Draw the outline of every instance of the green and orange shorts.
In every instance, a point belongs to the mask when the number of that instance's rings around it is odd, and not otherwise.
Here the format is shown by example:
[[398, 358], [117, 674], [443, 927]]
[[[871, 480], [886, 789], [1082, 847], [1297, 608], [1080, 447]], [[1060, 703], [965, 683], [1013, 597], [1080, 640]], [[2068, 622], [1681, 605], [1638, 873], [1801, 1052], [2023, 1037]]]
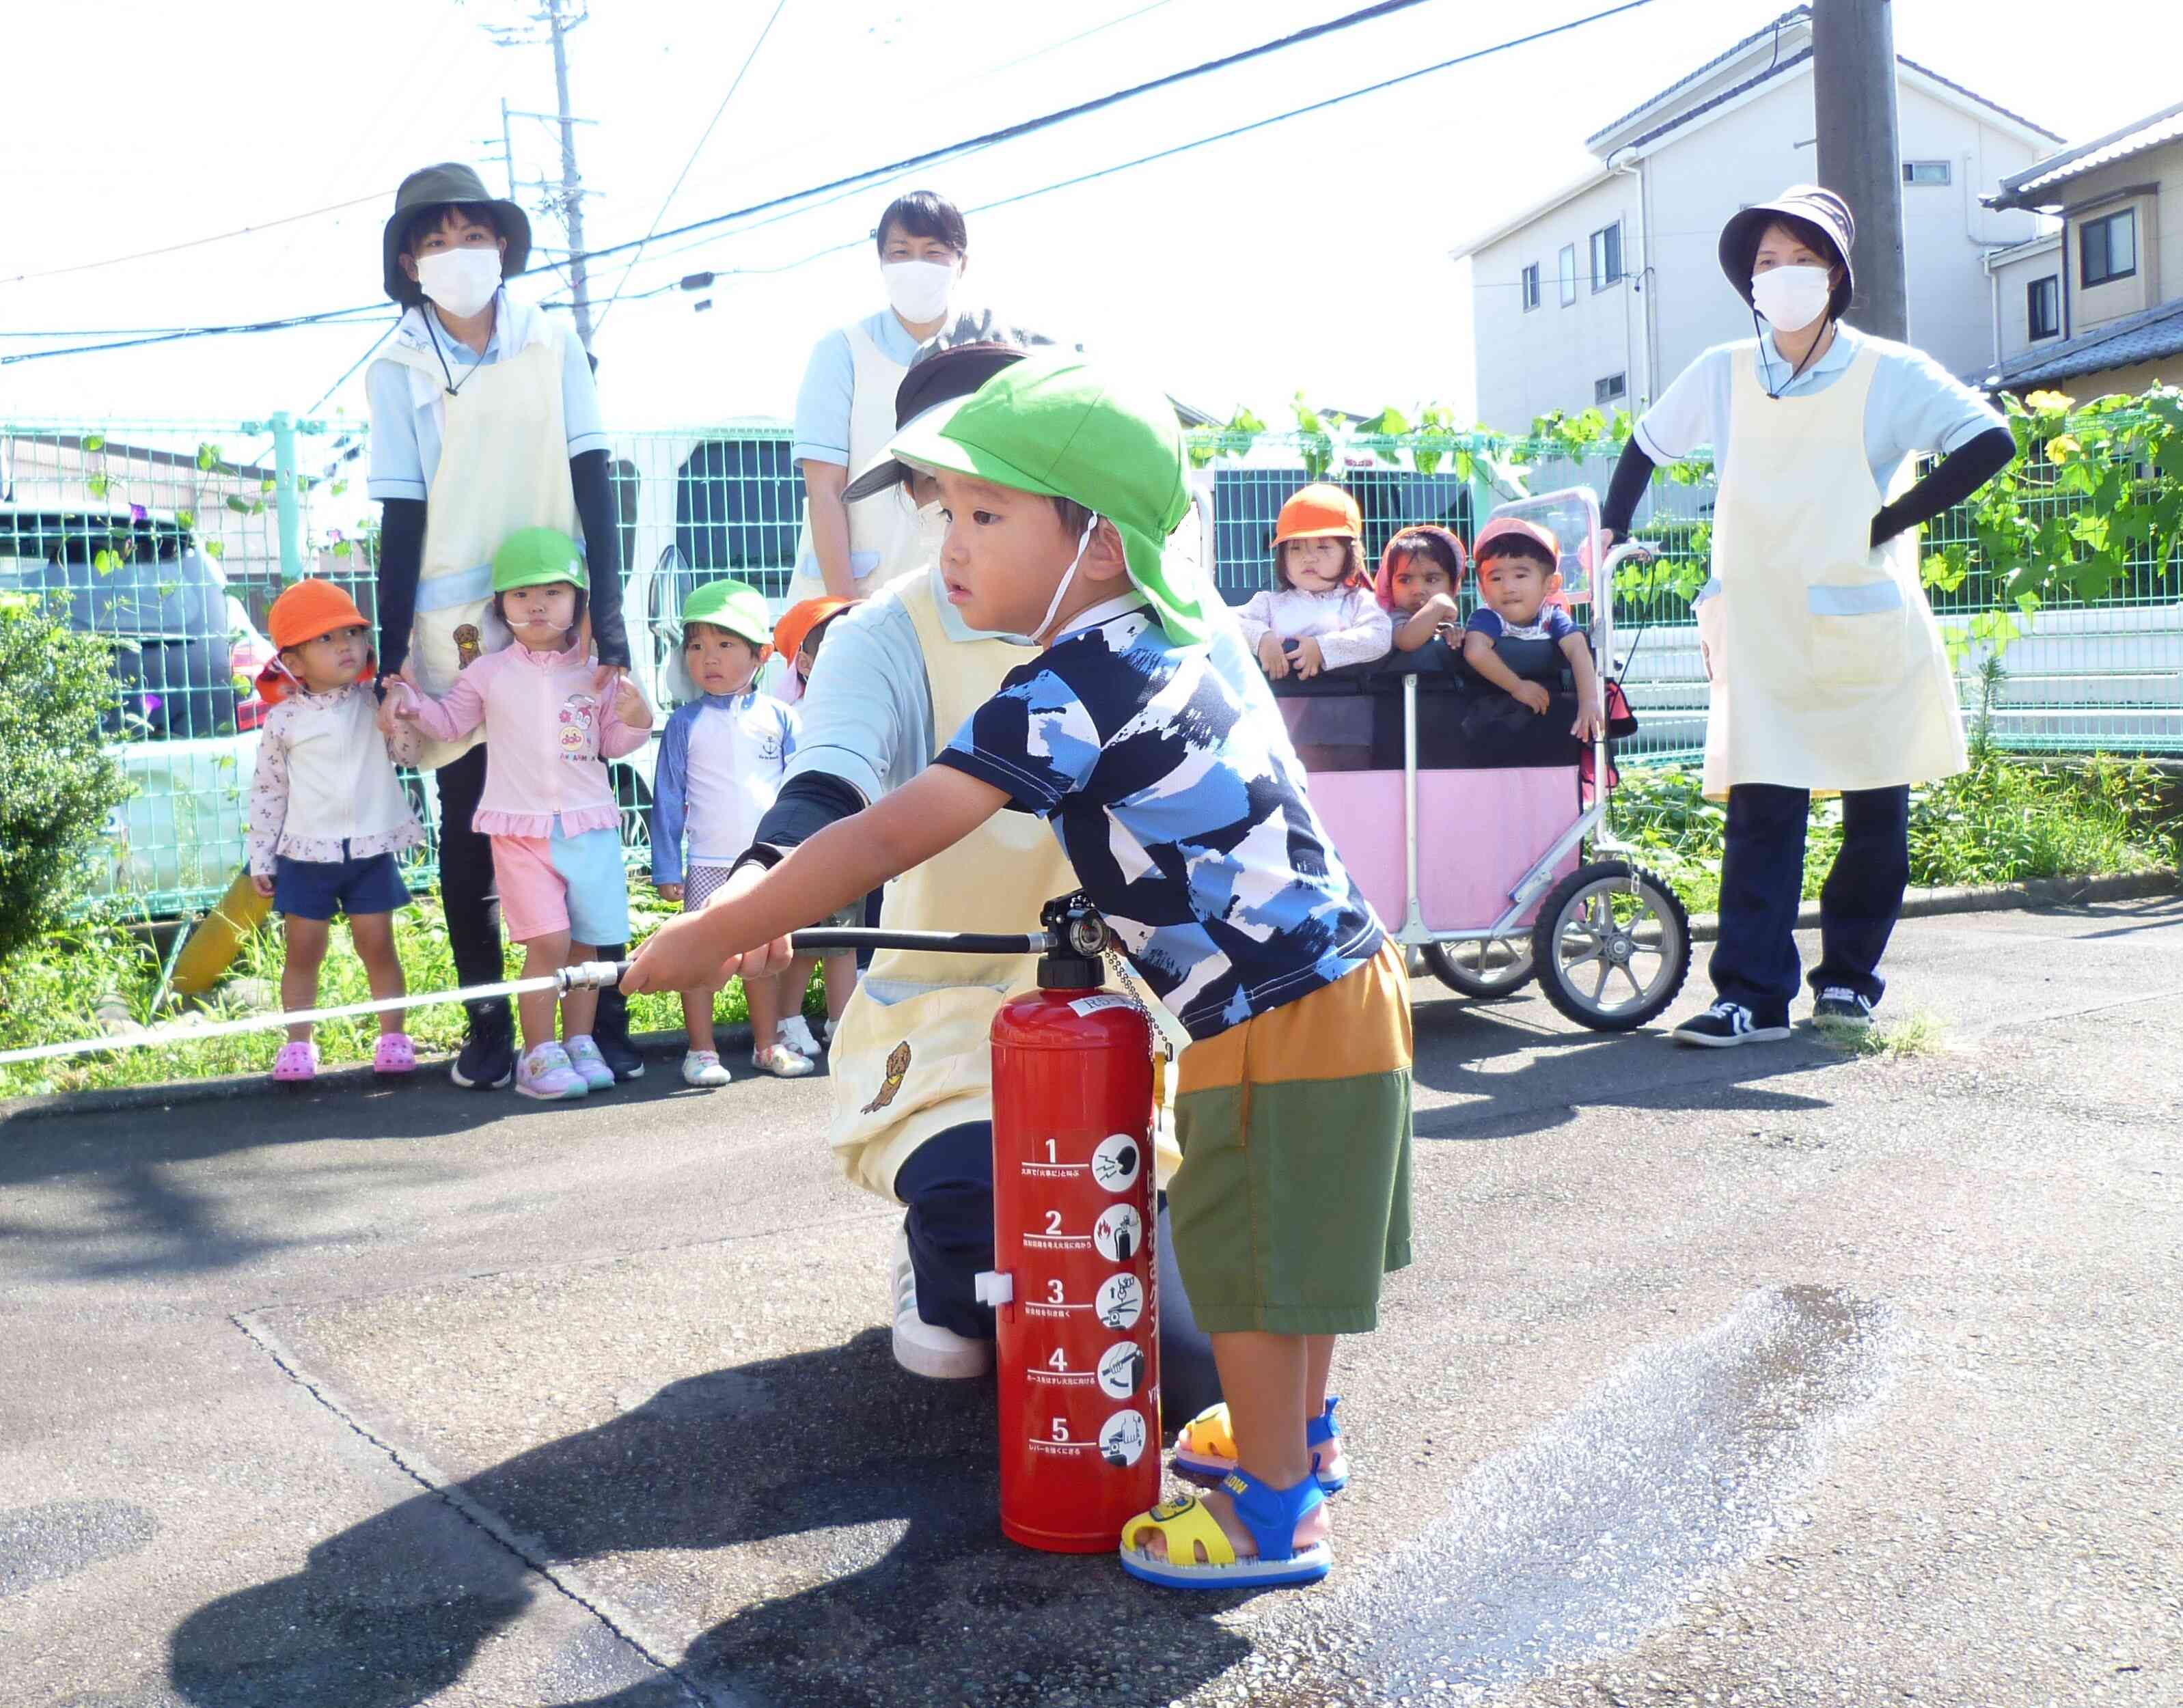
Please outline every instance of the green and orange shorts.
[[1400, 947], [1389, 940], [1370, 959], [1334, 983], [1188, 1047], [1179, 1060], [1175, 1121], [1184, 1161], [1168, 1188], [1176, 1257], [1197, 1324], [1208, 1333], [1348, 1334], [1375, 1328], [1382, 1276], [1409, 1263], [1412, 1029], [1407, 975]]

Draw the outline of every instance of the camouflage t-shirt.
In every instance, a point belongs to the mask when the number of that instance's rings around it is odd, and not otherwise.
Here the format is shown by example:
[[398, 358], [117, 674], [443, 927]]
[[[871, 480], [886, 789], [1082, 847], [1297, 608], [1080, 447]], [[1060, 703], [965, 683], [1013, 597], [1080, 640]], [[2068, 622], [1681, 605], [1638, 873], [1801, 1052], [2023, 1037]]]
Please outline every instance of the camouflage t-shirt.
[[1053, 827], [1084, 888], [1119, 937], [1130, 962], [1194, 1039], [1203, 1040], [1338, 979], [1377, 951], [1383, 932], [1306, 798], [1286, 730], [1269, 701], [1225, 676], [1212, 649], [1173, 642], [1146, 607], [1093, 610], [1039, 657], [1013, 672], [935, 760], [988, 782]]

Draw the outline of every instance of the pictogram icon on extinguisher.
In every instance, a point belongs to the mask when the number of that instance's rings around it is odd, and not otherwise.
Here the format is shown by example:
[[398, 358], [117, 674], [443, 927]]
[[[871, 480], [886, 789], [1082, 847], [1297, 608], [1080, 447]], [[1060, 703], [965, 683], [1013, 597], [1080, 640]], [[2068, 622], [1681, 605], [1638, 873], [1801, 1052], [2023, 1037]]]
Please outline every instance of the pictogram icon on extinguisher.
[[1054, 1552], [1099, 1552], [1114, 1549], [1123, 1523], [1158, 1500], [1159, 1411], [1152, 1148], [1153, 1112], [1149, 1021], [1129, 998], [1101, 990], [1105, 927], [1080, 896], [1047, 905], [1043, 920], [1058, 946], [1038, 963], [1038, 989], [1005, 1003], [993, 1022], [995, 1272], [980, 1278], [980, 1296], [997, 1306], [1003, 1529], [1013, 1540]]

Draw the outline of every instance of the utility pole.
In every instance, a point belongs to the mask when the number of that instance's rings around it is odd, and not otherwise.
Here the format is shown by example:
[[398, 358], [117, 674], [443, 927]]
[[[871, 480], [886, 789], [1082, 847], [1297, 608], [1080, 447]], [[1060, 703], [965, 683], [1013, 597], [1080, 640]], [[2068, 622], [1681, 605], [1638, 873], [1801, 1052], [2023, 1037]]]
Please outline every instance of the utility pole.
[[1897, 70], [1891, 0], [1814, 0], [1814, 93], [1819, 180], [1848, 202], [1856, 220], [1854, 313], [1859, 327], [1883, 338], [1907, 342], [1909, 334], [1902, 204]]
[[[549, 26], [555, 75], [562, 158], [561, 208], [570, 252], [570, 280], [575, 324], [587, 352], [592, 335], [581, 212], [582, 191], [575, 153], [573, 117], [570, 108], [565, 36], [586, 15], [581, 10], [572, 11], [571, 0], [545, 0], [543, 18]], [[1893, 84], [1890, 77], [1888, 106], [1889, 132], [1892, 141], [1894, 114]], [[1899, 207], [1897, 219], [1899, 256]]]
[[571, 259], [568, 269], [575, 330], [588, 352], [593, 331], [586, 270], [581, 258], [585, 251], [581, 205], [584, 196], [575, 146], [575, 126], [596, 122], [574, 115], [570, 107], [566, 36], [588, 18], [587, 0], [540, 0], [540, 8], [525, 25], [485, 27], [498, 46], [518, 47], [540, 45], [535, 25], [544, 25], [552, 51], [557, 96], [556, 112], [543, 114], [510, 108], [503, 98], [503, 152], [507, 157], [510, 200], [515, 200], [518, 188], [508, 120], [513, 117], [538, 119], [558, 127], [562, 173], [558, 182], [524, 180], [547, 195], [541, 209], [555, 214], [565, 231]]

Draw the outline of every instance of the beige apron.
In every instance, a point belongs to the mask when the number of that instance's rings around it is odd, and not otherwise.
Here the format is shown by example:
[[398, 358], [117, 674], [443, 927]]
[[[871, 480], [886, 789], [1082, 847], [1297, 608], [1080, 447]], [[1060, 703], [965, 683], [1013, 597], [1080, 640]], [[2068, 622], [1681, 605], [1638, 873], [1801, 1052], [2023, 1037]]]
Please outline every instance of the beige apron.
[[[851, 569], [858, 597], [924, 565], [917, 549], [918, 518], [900, 489], [892, 487], [847, 505]], [[852, 479], [878, 460], [896, 432], [897, 393], [907, 368], [886, 354], [859, 324], [843, 329], [853, 355], [853, 374], [847, 469]], [[808, 501], [804, 508], [797, 567], [786, 595], [789, 604], [827, 595], [812, 546]], [[941, 739], [952, 733], [943, 726]]]
[[[530, 319], [530, 341], [514, 354], [469, 370], [450, 394], [436, 352], [397, 342], [386, 354], [427, 379], [444, 405], [442, 454], [430, 495], [408, 668], [425, 692], [445, 694], [466, 662], [507, 646], [512, 636], [492, 610], [492, 561], [504, 539], [523, 527], [548, 526], [580, 535], [569, 467], [562, 393], [566, 329], [537, 313]], [[432, 769], [451, 763], [483, 737], [476, 733], [456, 743], [425, 740], [420, 766]], [[503, 306], [500, 336], [514, 338], [522, 313]]]
[[1833, 385], [1815, 394], [1769, 397], [1759, 382], [1753, 349], [1736, 354], [1726, 463], [1714, 520], [1713, 567], [1722, 589], [1699, 608], [1713, 670], [1704, 771], [1704, 793], [1719, 799], [1736, 784], [1765, 784], [1830, 791], [1875, 789], [1929, 780], [1966, 768], [1965, 740], [1947, 652], [1919, 583], [1916, 530], [1871, 549], [1869, 524], [1883, 502], [1866, 457], [1864, 420], [1878, 355], [1867, 347]]

